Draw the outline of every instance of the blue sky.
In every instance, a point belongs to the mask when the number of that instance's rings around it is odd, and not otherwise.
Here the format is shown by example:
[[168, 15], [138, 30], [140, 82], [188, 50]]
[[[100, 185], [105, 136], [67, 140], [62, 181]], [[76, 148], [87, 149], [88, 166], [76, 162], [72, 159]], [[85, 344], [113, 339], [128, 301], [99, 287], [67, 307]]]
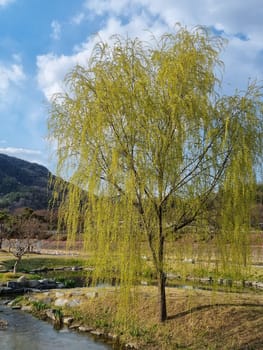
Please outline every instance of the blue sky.
[[157, 36], [172, 30], [177, 22], [190, 28], [196, 25], [204, 25], [210, 27], [214, 32], [225, 37], [229, 41], [221, 57], [225, 64], [223, 87], [223, 93], [231, 93], [236, 89], [246, 88], [249, 78], [263, 81], [263, 0], [257, 0], [140, 0], [0, 0], [0, 152], [43, 164], [53, 170], [54, 166], [50, 159], [52, 152], [46, 141], [47, 130], [48, 102], [53, 93], [63, 90], [63, 79], [66, 73], [77, 64], [85, 65], [94, 44], [98, 39], [97, 33], [105, 41], [112, 35], [118, 34], [146, 39], [150, 31]]

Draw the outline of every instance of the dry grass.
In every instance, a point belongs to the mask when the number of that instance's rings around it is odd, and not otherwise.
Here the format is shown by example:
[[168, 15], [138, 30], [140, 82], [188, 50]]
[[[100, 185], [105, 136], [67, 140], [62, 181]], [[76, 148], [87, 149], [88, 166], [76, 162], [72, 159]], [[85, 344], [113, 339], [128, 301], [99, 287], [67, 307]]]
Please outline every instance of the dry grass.
[[[136, 304], [132, 306], [131, 310], [136, 316], [136, 321], [132, 323], [127, 323], [126, 327], [115, 321], [117, 300], [118, 296], [107, 289], [99, 291], [99, 297], [92, 299], [82, 298], [81, 307], [73, 309], [63, 310], [64, 313], [74, 313], [74, 318], [84, 325], [102, 329], [106, 332], [118, 334], [122, 341], [136, 343], [140, 349], [151, 350], [168, 350], [179, 349], [200, 350], [204, 349], [217, 350], [249, 350], [263, 349], [263, 293], [257, 293], [253, 290], [249, 293], [227, 293], [216, 291], [207, 291], [167, 288], [167, 307], [169, 318], [164, 324], [159, 324], [158, 319], [157, 288], [148, 286], [139, 288]], [[196, 264], [184, 264], [183, 266], [187, 273], [193, 273], [197, 269], [201, 270], [203, 266]], [[262, 269], [253, 267], [249, 274], [256, 280], [262, 280]], [[2, 253], [0, 257], [1, 261], [9, 260], [11, 255]], [[59, 257], [45, 256], [57, 264]], [[170, 266], [172, 270], [176, 270], [174, 259]], [[262, 255], [260, 260], [257, 256], [256, 262], [262, 261]], [[127, 319], [132, 315], [127, 314]], [[29, 256], [28, 260], [32, 263]]]
[[169, 318], [163, 325], [158, 322], [158, 310], [156, 288], [152, 287], [142, 287], [139, 293], [137, 305], [132, 307], [137, 317], [135, 323], [126, 328], [113, 321], [116, 314], [116, 300], [113, 293], [103, 294], [98, 298], [84, 302], [80, 309], [75, 310], [75, 315], [86, 325], [104, 329], [108, 332], [114, 332], [120, 335], [122, 340], [138, 344], [140, 349], [164, 350], [179, 349], [192, 349], [196, 350], [207, 349], [237, 349], [263, 349], [263, 295], [225, 293], [206, 291], [192, 291], [167, 288], [167, 303]]
[[169, 291], [168, 294], [168, 308], [170, 315], [168, 322], [165, 326], [166, 330], [171, 336], [171, 344], [165, 344], [164, 349], [170, 349], [165, 345], [170, 345], [173, 347], [176, 342], [190, 349], [239, 349], [246, 348], [247, 344], [251, 346], [259, 342], [262, 345], [257, 349], [262, 349], [263, 345], [263, 326], [263, 300], [262, 296], [258, 296], [222, 293], [216, 292], [201, 292], [181, 293]]
[[[182, 346], [191, 349], [237, 349], [241, 348], [247, 344], [251, 344], [263, 340], [263, 329], [255, 325], [263, 325], [263, 298], [247, 295], [232, 294], [204, 291], [183, 291], [167, 289], [167, 304], [169, 315], [169, 319], [164, 326], [158, 328], [159, 339], [163, 349], [170, 349]], [[152, 306], [153, 311], [151, 319], [153, 322], [156, 311], [156, 300], [154, 300]]]

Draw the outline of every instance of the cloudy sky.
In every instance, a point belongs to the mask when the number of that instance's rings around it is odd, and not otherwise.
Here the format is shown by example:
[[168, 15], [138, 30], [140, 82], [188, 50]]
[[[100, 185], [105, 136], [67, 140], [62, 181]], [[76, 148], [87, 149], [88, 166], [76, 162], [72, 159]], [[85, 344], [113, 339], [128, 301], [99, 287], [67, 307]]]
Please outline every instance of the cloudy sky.
[[149, 31], [157, 36], [174, 29], [177, 22], [190, 28], [196, 25], [207, 25], [213, 32], [226, 38], [228, 43], [222, 55], [225, 64], [224, 83], [223, 87], [224, 93], [232, 93], [236, 88], [241, 89], [246, 87], [249, 79], [263, 80], [263, 0], [258, 0], [108, 0], [0, 0], [0, 152], [43, 164], [52, 169], [53, 167], [49, 157], [51, 152], [45, 140], [47, 133], [46, 124], [48, 112], [48, 102], [52, 94], [63, 89], [63, 77], [76, 63], [84, 65], [98, 36], [105, 40], [115, 33], [146, 39]]

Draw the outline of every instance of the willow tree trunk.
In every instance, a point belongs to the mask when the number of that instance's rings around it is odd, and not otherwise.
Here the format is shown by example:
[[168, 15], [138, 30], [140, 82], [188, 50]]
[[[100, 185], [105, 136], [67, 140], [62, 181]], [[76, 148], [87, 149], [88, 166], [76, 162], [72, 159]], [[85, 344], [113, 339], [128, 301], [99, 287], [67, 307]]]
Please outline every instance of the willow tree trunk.
[[158, 294], [159, 312], [159, 316], [160, 322], [162, 322], [166, 321], [167, 317], [166, 298], [165, 286], [166, 282], [166, 274], [163, 272], [165, 271], [159, 271], [158, 276]]
[[167, 318], [166, 297], [165, 289], [166, 279], [166, 275], [163, 269], [164, 263], [164, 245], [165, 239], [163, 233], [163, 211], [161, 206], [160, 206], [158, 211], [159, 231], [159, 239], [158, 260], [158, 266], [157, 270], [158, 274], [158, 286], [159, 308], [159, 314], [160, 322], [164, 322]]

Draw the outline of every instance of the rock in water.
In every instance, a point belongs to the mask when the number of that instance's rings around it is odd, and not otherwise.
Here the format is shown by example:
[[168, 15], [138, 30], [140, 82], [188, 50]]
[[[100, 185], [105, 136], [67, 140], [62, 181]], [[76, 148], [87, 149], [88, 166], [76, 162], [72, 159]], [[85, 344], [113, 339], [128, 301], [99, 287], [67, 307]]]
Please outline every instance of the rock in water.
[[2, 319], [0, 319], [0, 330], [3, 330], [7, 328], [8, 324], [8, 322], [6, 320]]

